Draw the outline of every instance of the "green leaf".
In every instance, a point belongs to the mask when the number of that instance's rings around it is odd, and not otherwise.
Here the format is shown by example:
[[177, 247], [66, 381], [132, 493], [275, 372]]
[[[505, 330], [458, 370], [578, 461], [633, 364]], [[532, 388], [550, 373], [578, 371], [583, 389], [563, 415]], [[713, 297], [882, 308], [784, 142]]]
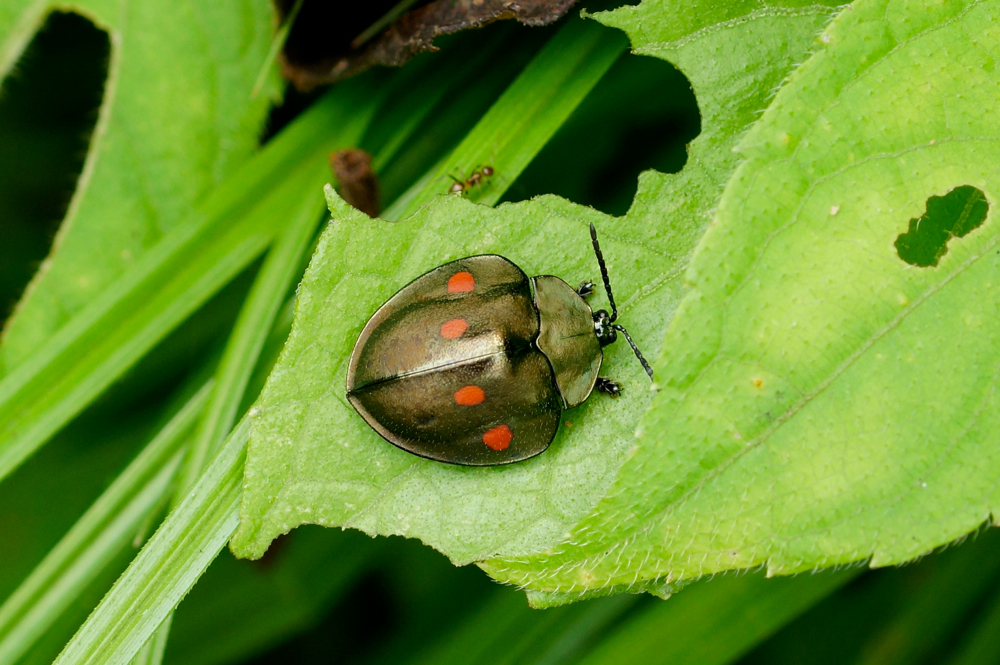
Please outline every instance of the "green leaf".
[[[644, 173], [637, 201], [627, 217], [616, 219], [551, 196], [491, 210], [454, 197], [438, 197], [396, 225], [366, 219], [328, 192], [333, 219], [301, 287], [295, 327], [276, 371], [262, 398], [250, 449], [240, 528], [230, 546], [238, 555], [258, 557], [275, 536], [303, 523], [352, 526], [370, 533], [415, 536], [441, 550], [457, 563], [528, 554], [559, 542], [607, 491], [634, 441], [633, 430], [651, 397], [648, 379], [625, 344], [606, 348], [605, 371], [624, 383], [627, 398], [617, 401], [593, 399], [564, 416], [564, 425], [549, 450], [538, 458], [505, 468], [460, 468], [418, 459], [387, 444], [359, 418], [344, 398], [346, 364], [355, 340], [368, 316], [401, 285], [448, 260], [479, 253], [502, 253], [531, 274], [552, 273], [570, 280], [593, 279], [598, 272], [586, 228], [592, 220], [599, 230], [625, 324], [648, 355], [657, 356], [657, 344], [682, 294], [681, 272], [725, 179], [737, 163], [731, 148], [751, 115], [765, 106], [769, 91], [779, 83], [831, 13], [812, 5], [801, 10], [746, 9], [733, 24], [700, 24], [682, 43], [636, 42], [637, 51], [675, 58], [686, 66], [701, 100], [705, 129], [692, 147], [689, 166], [678, 176]], [[653, 3], [631, 20], [648, 28], [672, 22], [672, 7]], [[482, 163], [493, 148], [486, 133], [466, 164]], [[502, 176], [518, 157], [501, 151], [494, 163]], [[705, 62], [703, 52], [737, 51], [721, 61]], [[605, 23], [627, 22], [615, 13], [600, 16]], [[517, 116], [497, 105], [490, 117]], [[518, 146], [522, 136], [505, 136], [506, 144]], [[537, 88], [559, 84], [536, 77]], [[713, 16], [712, 3], [705, 3], [703, 15]]]
[[42, 23], [49, 9], [49, 3], [44, 0], [11, 0], [0, 5], [0, 79], [6, 78], [30, 42], [34, 34]]
[[319, 101], [239, 172], [220, 186], [187, 220], [164, 236], [159, 243], [0, 382], [0, 476], [1, 480], [166, 335], [266, 249], [287, 211], [297, 209], [328, 180], [327, 153], [332, 149], [357, 143], [378, 103], [373, 77], [355, 79]]
[[[612, 433], [627, 427], [648, 400], [649, 381], [628, 348], [609, 350], [607, 363], [634, 396], [631, 402], [591, 401], [567, 417], [568, 425], [545, 454], [523, 464], [483, 469], [455, 467], [419, 459], [386, 443], [359, 418], [343, 394], [349, 353], [367, 317], [396, 290], [397, 286], [447, 260], [478, 253], [502, 252], [533, 275], [551, 271], [584, 279], [598, 273], [589, 245], [587, 221], [608, 222], [604, 215], [553, 197], [491, 209], [451, 196], [439, 198], [403, 222], [388, 224], [354, 211], [328, 190], [334, 221], [326, 231], [299, 290], [296, 323], [274, 373], [263, 393], [255, 421], [240, 528], [231, 546], [239, 556], [260, 556], [271, 539], [301, 523], [343, 524], [374, 533], [416, 535], [463, 563], [500, 551], [521, 552], [560, 535], [593, 499], [591, 493], [607, 486], [629, 440], [611, 440]], [[640, 249], [615, 234], [608, 227], [603, 248], [614, 266], [628, 266], [616, 274], [623, 311], [636, 337], [643, 340], [664, 323], [655, 310], [641, 318], [632, 315], [633, 294], [644, 280], [657, 279], [660, 267], [642, 263]], [[591, 436], [567, 437], [569, 427]]]
[[773, 576], [869, 559], [874, 567], [902, 563], [962, 535], [987, 521], [997, 505], [998, 357], [1000, 346], [995, 286], [1000, 275], [997, 227], [992, 210], [982, 227], [950, 240], [936, 267], [913, 267], [897, 254], [895, 240], [934, 206], [928, 201], [965, 185], [981, 190], [992, 205], [998, 200], [997, 147], [1000, 125], [990, 112], [1000, 78], [993, 61], [1000, 50], [1000, 6], [994, 2], [930, 4], [861, 0], [846, 10], [822, 33], [820, 50], [798, 69], [739, 147], [746, 160], [733, 176], [688, 272], [691, 288], [669, 329], [657, 370], [660, 391], [640, 427], [638, 444], [611, 492], [565, 543], [541, 556], [490, 563], [490, 570], [503, 580], [563, 592], [637, 583], [658, 578], [681, 579], [764, 564]]
[[[109, 33], [112, 48], [103, 103], [91, 140], [87, 161], [49, 259], [44, 262], [6, 328], [0, 352], [0, 377], [20, 364], [154, 247], [168, 232], [184, 223], [191, 210], [253, 155], [269, 103], [276, 94], [273, 79], [267, 95], [252, 98], [250, 93], [269, 46], [273, 15], [270, 4], [262, 0], [230, 0], [208, 3], [184, 3], [171, 8], [149, 0], [130, 1], [123, 6], [99, 0], [77, 0], [68, 7], [83, 14]], [[49, 11], [67, 8], [63, 3], [35, 1], [0, 10], [0, 78], [6, 75]]]
[[[260, 404], [248, 466], [240, 528], [231, 545], [237, 556], [260, 557], [273, 538], [302, 523], [347, 524], [375, 533], [418, 535], [461, 563], [476, 560], [499, 551], [524, 552], [560, 536], [574, 519], [547, 513], [550, 506], [578, 516], [587, 504], [576, 501], [597, 483], [608, 482], [623, 446], [602, 456], [590, 454], [597, 464], [579, 464], [588, 451], [565, 449], [567, 471], [549, 488], [551, 461], [477, 473], [421, 461], [386, 444], [359, 419], [344, 397], [344, 372], [354, 341], [368, 316], [403, 283], [447, 260], [476, 253], [503, 251], [516, 262], [522, 256], [542, 257], [536, 265], [520, 263], [535, 274], [571, 264], [583, 279], [597, 270], [584, 235], [572, 235], [571, 228], [587, 231], [572, 219], [581, 215], [604, 223], [604, 215], [554, 198], [545, 205], [502, 206], [498, 214], [452, 195], [433, 197], [448, 186], [430, 176], [413, 198], [405, 196], [388, 211], [414, 208], [428, 198], [431, 202], [400, 224], [370, 219], [347, 206], [328, 187], [328, 196], [334, 221], [324, 234], [300, 289], [295, 328]], [[460, 145], [447, 163], [471, 164], [487, 155], [499, 121], [508, 130], [493, 162], [505, 179], [514, 178], [617, 58], [624, 45], [616, 33], [580, 19], [568, 23], [533, 61], [472, 132], [484, 140]], [[453, 512], [431, 486], [444, 482], [462, 482], [462, 493], [484, 497]], [[395, 511], [396, 500], [420, 502], [407, 515]], [[574, 243], [585, 249], [572, 258], [558, 248]], [[617, 258], [635, 263], [636, 250], [624, 248]], [[533, 248], [528, 254], [513, 253], [508, 249], [527, 242]], [[475, 526], [463, 533], [454, 529], [452, 521]], [[498, 198], [502, 193], [502, 183], [484, 194]], [[577, 54], [559, 67], [558, 53]], [[539, 228], [548, 219], [548, 239], [539, 236]], [[647, 386], [635, 377], [636, 393], [642, 395]], [[627, 307], [629, 287], [623, 280], [622, 293]], [[609, 416], [608, 423], [622, 423], [619, 415]], [[647, 265], [647, 276], [663, 270]], [[595, 439], [591, 453], [604, 446]]]

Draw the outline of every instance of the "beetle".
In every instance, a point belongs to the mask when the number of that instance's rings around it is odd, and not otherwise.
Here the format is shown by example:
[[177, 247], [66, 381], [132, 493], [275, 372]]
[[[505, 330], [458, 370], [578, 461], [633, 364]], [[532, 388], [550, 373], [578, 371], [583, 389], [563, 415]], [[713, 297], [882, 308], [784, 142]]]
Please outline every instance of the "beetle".
[[449, 262], [420, 276], [401, 289], [376, 311], [360, 334], [349, 361], [346, 398], [371, 427], [392, 444], [418, 456], [442, 462], [468, 466], [494, 466], [526, 460], [543, 452], [554, 438], [563, 411], [584, 402], [594, 389], [617, 397], [620, 385], [599, 375], [604, 349], [622, 333], [651, 380], [653, 371], [624, 327], [616, 322], [618, 315], [594, 224], [590, 225], [591, 237], [611, 309], [594, 312], [584, 299], [594, 292], [594, 283], [584, 282], [577, 290], [558, 277], [543, 275], [529, 278], [516, 264], [499, 255], [478, 255]]

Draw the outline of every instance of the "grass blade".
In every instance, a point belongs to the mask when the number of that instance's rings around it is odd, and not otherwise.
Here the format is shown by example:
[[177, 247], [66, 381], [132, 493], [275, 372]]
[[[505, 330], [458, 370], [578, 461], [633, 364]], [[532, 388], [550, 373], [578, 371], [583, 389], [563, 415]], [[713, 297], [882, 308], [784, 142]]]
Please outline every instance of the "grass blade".
[[170, 514], [55, 661], [57, 665], [90, 663], [95, 664], [124, 665], [136, 654], [194, 584], [229, 539], [238, 524], [238, 506], [243, 479], [243, 464], [249, 431], [249, 418], [244, 418], [229, 437], [211, 464], [179, 506]]
[[192, 486], [233, 426], [246, 388], [276, 317], [297, 274], [321, 214], [325, 210], [324, 201], [317, 193], [304, 197], [298, 209], [271, 249], [239, 316], [216, 373], [216, 388], [206, 409], [182, 472], [179, 492], [181, 497]]
[[371, 77], [337, 89], [317, 103], [236, 176], [225, 183], [202, 209], [164, 238], [129, 271], [0, 382], [0, 480], [6, 476], [175, 327], [266, 249], [287, 210], [309, 196], [316, 197], [327, 177], [326, 154], [332, 149], [356, 141], [358, 125], [365, 126], [379, 94]]
[[[321, 199], [306, 197], [286, 228], [279, 236], [268, 256], [241, 311], [216, 373], [216, 385], [184, 462], [174, 500], [179, 502], [203, 472], [206, 461], [210, 459], [231, 429], [251, 376], [286, 295], [302, 265], [303, 255], [308, 248], [317, 222], [324, 207]], [[162, 660], [170, 630], [171, 614], [161, 625], [133, 661], [134, 665], [158, 665]]]
[[759, 573], [703, 580], [666, 601], [648, 605], [607, 637], [580, 662], [586, 665], [624, 665], [654, 662], [687, 663], [706, 665], [729, 663], [792, 619], [861, 573], [861, 569], [770, 579]]
[[472, 170], [488, 163], [494, 166], [496, 174], [475, 198], [478, 203], [494, 205], [507, 189], [628, 47], [628, 40], [624, 34], [583, 18], [572, 17], [534, 58], [447, 159], [393, 204], [384, 215], [387, 219], [401, 219], [448, 189], [449, 174], [460, 174], [465, 178]]
[[0, 662], [13, 663], [44, 633], [75, 598], [97, 570], [101, 570], [133, 537], [140, 524], [163, 503], [163, 498], [174, 477], [182, 456], [182, 449], [213, 388], [210, 380], [189, 400], [79, 520], [0, 608]]

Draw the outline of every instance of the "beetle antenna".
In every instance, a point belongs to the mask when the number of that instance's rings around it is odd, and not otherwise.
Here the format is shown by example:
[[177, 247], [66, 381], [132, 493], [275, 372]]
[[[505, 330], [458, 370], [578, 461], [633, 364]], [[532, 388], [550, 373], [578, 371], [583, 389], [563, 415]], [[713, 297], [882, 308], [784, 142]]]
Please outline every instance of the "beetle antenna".
[[596, 229], [592, 221], [590, 224], [590, 232], [594, 249], [599, 263], [603, 281], [610, 304], [612, 312], [611, 313], [610, 321], [613, 322], [618, 318], [617, 310], [610, 284], [609, 277], [605, 261], [599, 245]]
[[634, 342], [625, 328], [619, 324], [613, 324], [611, 327], [622, 333], [646, 372], [649, 376], [652, 381], [653, 379], [653, 371], [652, 369]]

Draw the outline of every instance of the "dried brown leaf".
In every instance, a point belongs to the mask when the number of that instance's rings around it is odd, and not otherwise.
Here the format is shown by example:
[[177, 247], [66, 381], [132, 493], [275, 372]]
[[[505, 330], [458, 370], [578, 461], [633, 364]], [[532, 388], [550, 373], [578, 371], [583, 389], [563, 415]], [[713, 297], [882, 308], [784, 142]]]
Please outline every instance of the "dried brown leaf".
[[[333, 53], [310, 61], [290, 55], [287, 47], [281, 58], [282, 74], [302, 92], [355, 75], [374, 66], [401, 66], [419, 52], [438, 50], [432, 43], [437, 36], [484, 26], [497, 20], [514, 19], [528, 26], [540, 26], [550, 24], [564, 15], [577, 0], [435, 0], [402, 15], [391, 23], [386, 30], [368, 41], [355, 47], [345, 42], [340, 49], [335, 43], [330, 49], [308, 49], [314, 52], [321, 50]], [[301, 15], [307, 14], [308, 2]]]

